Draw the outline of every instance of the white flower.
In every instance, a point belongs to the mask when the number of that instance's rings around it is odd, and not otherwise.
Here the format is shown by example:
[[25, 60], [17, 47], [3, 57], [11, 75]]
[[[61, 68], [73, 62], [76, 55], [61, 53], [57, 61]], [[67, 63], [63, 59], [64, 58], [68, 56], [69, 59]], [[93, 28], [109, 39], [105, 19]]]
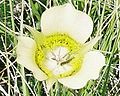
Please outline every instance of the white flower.
[[99, 73], [101, 69], [105, 64], [105, 59], [103, 55], [98, 51], [91, 51], [91, 49], [94, 45], [99, 39], [101, 37], [97, 37], [90, 41], [86, 43], [85, 44], [86, 41], [90, 36], [92, 32], [93, 28], [93, 23], [91, 18], [86, 14], [82, 12], [77, 10], [70, 4], [63, 4], [65, 5], [57, 6], [53, 7], [47, 10], [42, 14], [41, 21], [41, 26], [42, 32], [39, 32], [35, 30], [31, 27], [26, 25], [25, 26], [32, 34], [33, 35], [33, 39], [29, 37], [19, 37], [18, 40], [17, 51], [16, 49], [17, 55], [17, 62], [22, 65], [29, 70], [33, 72], [34, 77], [40, 81], [46, 80], [48, 91], [56, 81], [58, 81], [65, 86], [66, 86], [73, 89], [78, 89], [84, 87], [87, 82], [91, 79], [97, 79], [99, 75]]

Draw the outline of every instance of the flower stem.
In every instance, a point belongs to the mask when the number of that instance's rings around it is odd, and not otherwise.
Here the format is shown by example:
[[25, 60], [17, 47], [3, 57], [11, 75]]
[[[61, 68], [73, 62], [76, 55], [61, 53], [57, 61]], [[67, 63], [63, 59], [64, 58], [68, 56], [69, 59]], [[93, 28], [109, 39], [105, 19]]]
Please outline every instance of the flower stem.
[[[22, 86], [23, 92], [23, 96], [30, 96], [29, 93], [28, 89], [23, 79], [22, 80]], [[24, 68], [25, 67], [21, 66], [21, 70], [20, 70], [23, 77], [24, 79], [25, 77], [25, 73]]]

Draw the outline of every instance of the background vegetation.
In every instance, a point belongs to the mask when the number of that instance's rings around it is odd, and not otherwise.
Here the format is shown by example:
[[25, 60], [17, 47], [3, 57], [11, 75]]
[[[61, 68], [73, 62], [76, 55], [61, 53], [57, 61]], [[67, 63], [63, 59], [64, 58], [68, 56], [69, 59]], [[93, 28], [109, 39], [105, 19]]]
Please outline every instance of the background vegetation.
[[84, 88], [77, 90], [73, 90], [65, 87], [57, 82], [50, 91], [48, 94], [45, 89], [45, 82], [40, 82], [35, 79], [30, 71], [21, 67], [20, 65], [16, 63], [16, 55], [15, 51], [17, 42], [17, 38], [16, 37], [21, 34], [29, 35], [28, 34], [30, 33], [23, 29], [23, 24], [26, 24], [34, 27], [38, 30], [40, 31], [41, 30], [40, 25], [41, 15], [46, 9], [56, 5], [61, 5], [70, 1], [66, 0], [1, 0], [0, 3], [0, 96], [50, 96], [103, 96], [119, 96], [120, 94], [120, 40], [120, 0], [71, 0], [76, 9], [83, 11], [90, 15], [93, 20], [94, 24], [94, 28], [93, 33], [90, 38], [92, 38], [99, 34], [102, 34], [102, 38], [99, 41], [94, 47], [95, 50], [99, 50], [105, 55], [106, 61], [106, 65], [101, 71], [99, 78], [96, 80], [90, 80]]

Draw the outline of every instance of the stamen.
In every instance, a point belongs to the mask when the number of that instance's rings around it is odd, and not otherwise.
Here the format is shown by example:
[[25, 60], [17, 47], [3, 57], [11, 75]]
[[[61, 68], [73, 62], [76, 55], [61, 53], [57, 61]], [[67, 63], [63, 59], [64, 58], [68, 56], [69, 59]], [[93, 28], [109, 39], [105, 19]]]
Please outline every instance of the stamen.
[[74, 57], [72, 58], [71, 58], [67, 60], [60, 63], [60, 65], [62, 65], [70, 63]]

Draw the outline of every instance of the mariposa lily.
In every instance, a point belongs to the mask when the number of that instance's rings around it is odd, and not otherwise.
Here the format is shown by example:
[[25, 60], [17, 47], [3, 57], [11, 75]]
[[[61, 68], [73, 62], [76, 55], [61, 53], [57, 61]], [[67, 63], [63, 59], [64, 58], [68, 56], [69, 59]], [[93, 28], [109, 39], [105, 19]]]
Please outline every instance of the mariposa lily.
[[88, 81], [92, 79], [96, 79], [99, 77], [99, 73], [101, 69], [105, 64], [105, 58], [103, 54], [98, 51], [93, 51], [92, 49], [93, 47], [100, 38], [102, 36], [98, 36], [88, 42], [86, 42], [87, 40], [90, 36], [92, 32], [93, 28], [93, 22], [92, 20], [86, 13], [76, 10], [73, 5], [69, 4], [66, 4], [58, 6], [52, 7], [44, 11], [41, 17], [41, 32], [39, 32], [31, 27], [27, 25], [24, 26], [32, 33], [32, 37], [22, 36], [18, 37], [18, 43], [16, 52], [17, 54], [17, 62], [32, 72], [35, 78], [40, 81], [46, 80], [46, 82], [48, 90], [49, 90], [56, 81], [60, 82], [60, 83], [69, 88], [75, 89], [79, 89], [85, 86]]

